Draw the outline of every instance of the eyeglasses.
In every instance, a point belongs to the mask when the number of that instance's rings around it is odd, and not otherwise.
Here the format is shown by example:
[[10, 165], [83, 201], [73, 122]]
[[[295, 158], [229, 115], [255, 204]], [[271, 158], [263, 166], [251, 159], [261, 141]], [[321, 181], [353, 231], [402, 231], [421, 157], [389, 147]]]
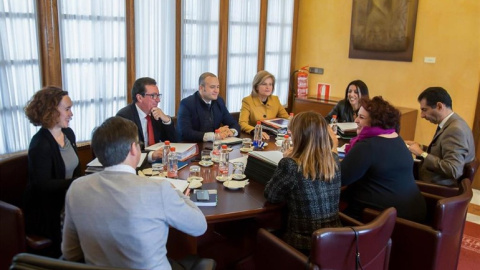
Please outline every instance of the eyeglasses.
[[159, 100], [162, 96], [162, 94], [144, 94], [144, 96], [149, 96], [153, 99], [159, 98]]

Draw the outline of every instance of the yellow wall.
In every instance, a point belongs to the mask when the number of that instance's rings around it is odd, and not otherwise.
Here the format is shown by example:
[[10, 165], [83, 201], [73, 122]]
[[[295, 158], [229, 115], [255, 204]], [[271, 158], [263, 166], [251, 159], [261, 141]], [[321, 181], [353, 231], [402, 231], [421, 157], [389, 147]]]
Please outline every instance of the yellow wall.
[[[330, 83], [332, 88], [330, 96], [343, 97], [346, 86], [353, 79], [361, 79], [367, 83], [371, 96], [381, 95], [396, 106], [419, 108], [417, 97], [419, 93], [429, 86], [443, 86], [453, 98], [453, 109], [466, 120], [472, 128], [480, 78], [480, 0], [419, 0], [413, 58], [412, 62], [348, 59], [352, 4], [352, 0], [299, 0], [299, 18], [297, 42], [296, 69], [306, 65], [324, 68], [324, 75], [309, 74], [309, 88], [310, 94], [316, 93], [316, 86], [318, 82]], [[416, 128], [416, 141], [425, 144], [430, 142], [436, 127], [419, 116]], [[436, 64], [428, 64], [423, 61], [425, 56], [436, 57]]]

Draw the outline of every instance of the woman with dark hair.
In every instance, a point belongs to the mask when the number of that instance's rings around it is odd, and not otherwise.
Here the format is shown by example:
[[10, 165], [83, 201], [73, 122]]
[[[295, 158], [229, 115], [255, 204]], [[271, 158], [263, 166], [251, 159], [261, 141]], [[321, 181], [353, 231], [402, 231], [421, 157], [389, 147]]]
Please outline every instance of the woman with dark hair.
[[285, 153], [272, 177], [266, 185], [264, 195], [267, 200], [272, 203], [286, 202], [288, 206], [288, 219], [286, 231], [284, 238], [289, 244], [308, 255], [311, 248], [311, 235], [315, 230], [326, 227], [338, 227], [342, 226], [338, 215], [340, 190], [341, 183], [338, 156], [336, 152], [338, 141], [332, 130], [322, 116], [315, 112], [303, 112], [296, 115], [289, 123], [289, 129], [293, 131], [292, 136], [293, 148]]
[[346, 155], [341, 164], [341, 173], [342, 185], [348, 185], [344, 195], [348, 202], [348, 206], [344, 213], [354, 218], [359, 219], [364, 208], [371, 208], [381, 210], [391, 207], [395, 207], [399, 217], [419, 222], [425, 222], [426, 208], [425, 202], [414, 180], [413, 171], [413, 159], [403, 140], [396, 131], [400, 117], [400, 112], [381, 97], [375, 97], [371, 100], [362, 100], [356, 121], [357, 125], [357, 137], [354, 137], [346, 148]]
[[61, 213], [63, 209], [66, 191], [75, 177], [80, 176], [80, 167], [77, 151], [75, 133], [68, 127], [73, 115], [71, 110], [72, 102], [66, 91], [56, 87], [45, 87], [33, 96], [24, 109], [27, 117], [34, 126], [41, 126], [40, 130], [32, 137], [28, 152], [28, 167], [29, 181], [25, 195], [25, 209], [26, 229], [28, 233], [43, 236], [52, 240], [52, 245], [44, 255], [55, 257], [60, 256], [61, 232]]
[[329, 123], [333, 115], [337, 115], [337, 122], [354, 122], [359, 110], [360, 106], [360, 99], [368, 99], [369, 95], [368, 87], [362, 80], [356, 80], [349, 83], [346, 89], [345, 94], [345, 98], [337, 103], [337, 104], [330, 112], [325, 118]]

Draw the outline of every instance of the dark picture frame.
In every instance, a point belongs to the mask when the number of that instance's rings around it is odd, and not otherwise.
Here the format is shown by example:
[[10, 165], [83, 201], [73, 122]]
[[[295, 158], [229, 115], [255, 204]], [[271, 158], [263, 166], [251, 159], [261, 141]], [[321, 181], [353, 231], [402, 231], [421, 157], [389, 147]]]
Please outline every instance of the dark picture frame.
[[352, 15], [349, 54], [349, 58], [399, 61], [412, 62], [416, 23], [418, 4], [418, 0], [352, 0]]

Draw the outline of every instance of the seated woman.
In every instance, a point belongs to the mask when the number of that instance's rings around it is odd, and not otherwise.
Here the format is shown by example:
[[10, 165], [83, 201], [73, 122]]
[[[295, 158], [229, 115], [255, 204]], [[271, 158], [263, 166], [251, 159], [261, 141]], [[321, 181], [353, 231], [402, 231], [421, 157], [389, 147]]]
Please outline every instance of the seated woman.
[[54, 257], [60, 256], [61, 232], [61, 214], [64, 204], [66, 192], [71, 183], [73, 178], [80, 176], [79, 158], [77, 154], [75, 133], [68, 127], [73, 115], [71, 110], [72, 102], [68, 95], [68, 92], [56, 87], [46, 87], [35, 94], [25, 107], [25, 112], [31, 123], [35, 126], [41, 126], [38, 132], [32, 137], [28, 152], [28, 169], [29, 181], [25, 195], [25, 209], [26, 229], [28, 233], [44, 236], [52, 240], [52, 245], [49, 251], [44, 255]]
[[[275, 77], [267, 71], [259, 71], [254, 78], [252, 85], [252, 91], [250, 96], [243, 98], [239, 118], [239, 123], [242, 131], [248, 133], [252, 133], [258, 120], [277, 118], [283, 118], [287, 119], [289, 116], [285, 109], [281, 104], [278, 97], [273, 95], [275, 87]], [[263, 132], [262, 137], [268, 140], [269, 136], [267, 133]]]
[[337, 122], [354, 122], [359, 110], [360, 106], [360, 99], [364, 98], [368, 99], [369, 93], [367, 85], [363, 81], [359, 80], [356, 80], [349, 83], [346, 89], [345, 94], [345, 98], [337, 103], [337, 104], [330, 112], [325, 118], [329, 123], [333, 115], [337, 115]]
[[315, 230], [326, 227], [338, 227], [342, 226], [338, 215], [340, 190], [341, 182], [338, 156], [336, 152], [338, 141], [332, 130], [322, 116], [315, 112], [303, 112], [296, 115], [289, 124], [289, 130], [296, 131], [292, 135], [293, 148], [285, 153], [272, 177], [266, 185], [264, 195], [268, 202], [275, 203], [286, 202], [288, 207], [288, 223], [284, 237], [285, 241], [305, 254], [309, 254], [311, 247], [311, 235]]
[[397, 129], [400, 117], [400, 112], [381, 97], [375, 97], [371, 100], [362, 100], [358, 116], [355, 120], [358, 126], [357, 135], [346, 148], [346, 155], [341, 164], [341, 171], [342, 185], [348, 185], [344, 195], [349, 205], [344, 213], [359, 220], [365, 207], [381, 210], [391, 207], [397, 208], [397, 216], [417, 222], [424, 222], [426, 213], [426, 204], [414, 180], [413, 171], [413, 159], [403, 140], [397, 133]]

